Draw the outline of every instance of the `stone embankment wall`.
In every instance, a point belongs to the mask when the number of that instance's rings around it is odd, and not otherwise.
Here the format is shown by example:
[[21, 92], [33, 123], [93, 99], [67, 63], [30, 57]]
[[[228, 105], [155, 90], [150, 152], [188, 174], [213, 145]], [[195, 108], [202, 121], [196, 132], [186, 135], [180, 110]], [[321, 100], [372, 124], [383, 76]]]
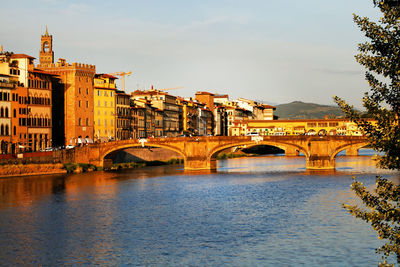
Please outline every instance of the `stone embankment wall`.
[[24, 153], [22, 157], [21, 158], [16, 155], [6, 154], [5, 156], [4, 154], [0, 155], [0, 165], [5, 165], [34, 164], [38, 164], [49, 163], [47, 164], [56, 163], [62, 163], [63, 161], [63, 156], [61, 151], [56, 151], [52, 152], [50, 151], [48, 152], [38, 152]]

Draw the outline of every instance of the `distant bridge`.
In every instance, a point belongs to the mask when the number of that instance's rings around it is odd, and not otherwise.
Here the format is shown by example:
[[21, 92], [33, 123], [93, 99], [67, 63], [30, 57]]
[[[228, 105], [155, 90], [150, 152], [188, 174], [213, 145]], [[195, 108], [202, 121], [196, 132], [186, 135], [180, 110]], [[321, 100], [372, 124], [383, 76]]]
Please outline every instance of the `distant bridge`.
[[110, 160], [105, 159], [107, 155], [132, 147], [144, 146], [165, 148], [179, 153], [183, 157], [185, 170], [211, 170], [216, 169], [216, 156], [224, 149], [240, 146], [270, 145], [285, 150], [286, 156], [297, 156], [301, 151], [306, 159], [306, 169], [335, 169], [335, 157], [341, 151], [346, 150], [346, 155], [358, 155], [358, 150], [368, 144], [366, 138], [361, 136], [310, 136], [300, 135], [298, 136], [237, 136], [185, 137], [163, 138], [156, 138], [124, 140], [89, 145], [68, 150], [64, 157], [64, 162], [88, 163], [105, 167], [110, 165]]

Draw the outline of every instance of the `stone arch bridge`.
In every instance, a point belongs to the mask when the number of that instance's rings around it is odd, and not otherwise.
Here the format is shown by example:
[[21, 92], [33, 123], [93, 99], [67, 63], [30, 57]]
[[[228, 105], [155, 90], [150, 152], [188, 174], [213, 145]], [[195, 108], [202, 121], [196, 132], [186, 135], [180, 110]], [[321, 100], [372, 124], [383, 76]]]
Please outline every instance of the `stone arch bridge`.
[[306, 169], [335, 169], [335, 157], [341, 151], [346, 150], [346, 155], [358, 155], [358, 149], [365, 147], [368, 143], [365, 137], [359, 136], [308, 136], [300, 135], [298, 136], [227, 136], [193, 137], [157, 138], [124, 140], [90, 145], [67, 150], [63, 158], [64, 162], [88, 163], [105, 167], [111, 163], [105, 159], [107, 155], [127, 148], [140, 146], [159, 147], [168, 149], [179, 153], [184, 159], [184, 166], [185, 170], [211, 170], [216, 169], [216, 157], [222, 150], [233, 147], [242, 146], [250, 147], [257, 145], [268, 145], [277, 147], [285, 150], [286, 156], [297, 156], [301, 151], [306, 159]]

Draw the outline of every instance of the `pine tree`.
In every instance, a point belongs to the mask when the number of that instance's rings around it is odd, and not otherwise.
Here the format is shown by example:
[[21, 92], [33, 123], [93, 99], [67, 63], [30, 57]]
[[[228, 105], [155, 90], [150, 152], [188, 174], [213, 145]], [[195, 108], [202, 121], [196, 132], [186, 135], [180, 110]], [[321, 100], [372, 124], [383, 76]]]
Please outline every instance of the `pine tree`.
[[[382, 16], [377, 23], [365, 18], [354, 15], [354, 21], [369, 40], [358, 45], [359, 54], [355, 56], [357, 62], [366, 68], [365, 76], [371, 90], [364, 95], [363, 102], [367, 115], [374, 120], [368, 120], [342, 99], [334, 97], [335, 101], [342, 109], [349, 118], [362, 128], [372, 147], [376, 150], [385, 154], [378, 159], [378, 167], [395, 170], [400, 170], [400, 125], [399, 121], [400, 113], [400, 0], [373, 0], [374, 6], [380, 9]], [[355, 180], [352, 185], [352, 189], [363, 202], [365, 207], [353, 206], [344, 204], [345, 208], [353, 215], [369, 223], [377, 233], [379, 238], [387, 241], [384, 246], [378, 248], [377, 252], [383, 254], [382, 259], [386, 260], [389, 255], [393, 254], [397, 256], [397, 262], [400, 263], [400, 187], [387, 179], [377, 176], [376, 181], [376, 187], [375, 192], [369, 192], [361, 182]]]

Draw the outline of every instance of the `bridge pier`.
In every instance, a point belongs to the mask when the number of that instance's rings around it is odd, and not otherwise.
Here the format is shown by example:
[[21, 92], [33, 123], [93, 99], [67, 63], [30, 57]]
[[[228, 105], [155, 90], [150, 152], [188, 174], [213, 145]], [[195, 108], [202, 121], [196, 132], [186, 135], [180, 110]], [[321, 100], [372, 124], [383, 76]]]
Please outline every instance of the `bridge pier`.
[[299, 150], [295, 148], [291, 147], [286, 147], [285, 152], [285, 156], [299, 156]]
[[187, 170], [216, 170], [217, 168], [217, 166], [216, 159], [213, 159], [209, 160], [205, 157], [186, 157], [184, 160], [184, 169]]
[[306, 168], [309, 169], [313, 170], [330, 169], [335, 169], [335, 158], [331, 158], [330, 156], [324, 156], [312, 155], [306, 159]]

